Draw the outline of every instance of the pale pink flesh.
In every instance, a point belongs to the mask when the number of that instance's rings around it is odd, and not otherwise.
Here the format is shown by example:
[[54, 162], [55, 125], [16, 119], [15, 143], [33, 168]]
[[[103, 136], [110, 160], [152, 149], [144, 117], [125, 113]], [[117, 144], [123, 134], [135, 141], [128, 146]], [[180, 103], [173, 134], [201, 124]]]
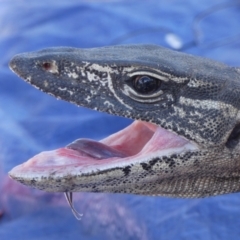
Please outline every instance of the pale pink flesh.
[[123, 158], [116, 158], [118, 157], [98, 160], [88, 156], [84, 155], [77, 151], [66, 148], [62, 148], [55, 150], [41, 153], [35, 156], [26, 162], [18, 166], [11, 170], [10, 174], [12, 177], [27, 174], [33, 175], [35, 173], [47, 175], [47, 172], [55, 170], [62, 173], [76, 169], [83, 172], [93, 171], [95, 169], [101, 169], [110, 167], [114, 165], [120, 165], [128, 161], [132, 162], [143, 159], [146, 156], [153, 153], [166, 150], [170, 152], [174, 153], [174, 149], [184, 148], [185, 145], [195, 148], [196, 146], [184, 138], [175, 134], [154, 124], [139, 121], [135, 121], [131, 125], [120, 131], [100, 141], [101, 142], [115, 149], [125, 153], [129, 157]]

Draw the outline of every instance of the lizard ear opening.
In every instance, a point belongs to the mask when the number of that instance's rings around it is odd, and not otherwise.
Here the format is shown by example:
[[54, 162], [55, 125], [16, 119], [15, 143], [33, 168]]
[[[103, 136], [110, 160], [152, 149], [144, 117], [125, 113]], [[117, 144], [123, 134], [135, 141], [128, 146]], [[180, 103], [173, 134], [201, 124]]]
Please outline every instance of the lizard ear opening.
[[229, 136], [229, 137], [225, 145], [226, 145], [227, 148], [231, 149], [235, 147], [238, 143], [240, 139], [240, 123], [238, 123], [234, 128]]

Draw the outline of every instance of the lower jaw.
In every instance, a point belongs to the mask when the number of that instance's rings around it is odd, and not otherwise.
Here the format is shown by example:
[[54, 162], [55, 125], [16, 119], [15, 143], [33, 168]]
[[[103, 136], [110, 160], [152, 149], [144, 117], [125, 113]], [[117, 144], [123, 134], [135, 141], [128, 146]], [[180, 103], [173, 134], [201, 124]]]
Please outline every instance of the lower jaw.
[[[197, 145], [176, 134], [150, 123], [138, 121], [134, 121], [130, 126], [100, 141], [103, 145], [123, 153], [127, 157], [111, 157], [104, 159], [96, 159], [93, 153], [91, 157], [91, 148], [87, 150], [87, 156], [84, 152], [84, 148], [77, 151], [68, 147], [61, 148], [56, 150], [41, 153], [35, 156], [26, 162], [16, 167], [9, 172], [9, 174], [12, 178], [22, 182], [23, 184], [30, 185], [29, 182], [34, 182], [34, 179], [47, 179], [51, 178], [62, 179], [68, 176], [73, 176], [88, 175], [92, 173], [99, 173], [113, 169], [120, 168], [125, 168], [140, 163], [147, 163], [148, 161], [157, 157], [168, 156], [172, 154], [178, 154], [187, 151], [193, 151], [198, 149]], [[97, 142], [93, 147], [97, 145], [98, 146]], [[102, 151], [98, 149], [97, 152]]]

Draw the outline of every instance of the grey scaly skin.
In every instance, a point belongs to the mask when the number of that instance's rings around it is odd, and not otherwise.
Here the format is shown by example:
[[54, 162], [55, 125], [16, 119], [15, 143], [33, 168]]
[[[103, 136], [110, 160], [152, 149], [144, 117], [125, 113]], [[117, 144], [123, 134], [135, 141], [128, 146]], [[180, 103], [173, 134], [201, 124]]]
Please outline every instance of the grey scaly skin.
[[[10, 63], [11, 69], [28, 82], [42, 91], [64, 100], [96, 110], [124, 117], [153, 123], [188, 140], [195, 147], [178, 152], [171, 152], [164, 156], [151, 154], [142, 158], [140, 162], [130, 163], [125, 162], [116, 166], [110, 166], [104, 169], [99, 168], [86, 172], [72, 172], [67, 174], [52, 172], [49, 176], [26, 178], [9, 174], [15, 179], [25, 184], [49, 191], [63, 191], [67, 192], [80, 191], [130, 193], [153, 195], [162, 195], [182, 197], [201, 197], [240, 191], [240, 70], [218, 62], [169, 50], [159, 46], [149, 45], [126, 45], [87, 49], [81, 49], [61, 47], [57, 48], [50, 48], [35, 52], [20, 54], [14, 57]], [[151, 84], [146, 89], [139, 87], [137, 80], [139, 76], [147, 76]]]

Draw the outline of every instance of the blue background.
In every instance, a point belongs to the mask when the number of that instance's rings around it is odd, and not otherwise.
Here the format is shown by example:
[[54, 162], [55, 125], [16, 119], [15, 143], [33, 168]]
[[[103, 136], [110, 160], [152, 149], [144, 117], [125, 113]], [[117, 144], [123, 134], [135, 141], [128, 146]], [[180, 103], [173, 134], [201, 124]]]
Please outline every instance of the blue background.
[[8, 61], [17, 53], [36, 50], [52, 46], [95, 47], [115, 44], [138, 43], [153, 43], [171, 48], [175, 46], [173, 41], [168, 40], [171, 36], [175, 37], [182, 51], [211, 58], [233, 66], [240, 66], [240, 8], [239, 1], [202, 0], [198, 1], [191, 0], [113, 1], [53, 1], [23, 1], [0, 0], [0, 164], [0, 240], [23, 239], [144, 239], [206, 239], [240, 239], [240, 194], [232, 194], [202, 199], [177, 199], [158, 197], [148, 197], [129, 195], [79, 193], [75, 195], [75, 203], [78, 211], [84, 214], [81, 221], [77, 221], [73, 216], [62, 194], [47, 193], [25, 187], [8, 178], [7, 173], [12, 167], [25, 161], [39, 152], [61, 147], [80, 137], [100, 139], [128, 125], [132, 121], [77, 107], [66, 102], [60, 101], [37, 90], [21, 80], [8, 69]]

